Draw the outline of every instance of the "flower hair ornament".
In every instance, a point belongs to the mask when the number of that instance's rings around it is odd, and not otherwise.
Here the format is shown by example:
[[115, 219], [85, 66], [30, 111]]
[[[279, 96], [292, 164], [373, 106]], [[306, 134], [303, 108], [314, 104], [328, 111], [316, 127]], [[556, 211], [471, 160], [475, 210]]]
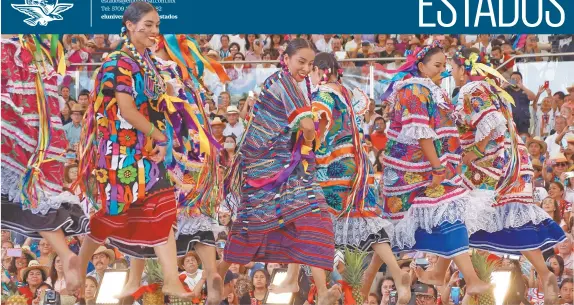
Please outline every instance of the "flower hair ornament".
[[442, 43], [438, 40], [434, 40], [430, 45], [426, 45], [418, 48], [411, 52], [406, 50], [405, 54], [407, 58], [406, 62], [398, 68], [393, 70], [381, 69], [384, 72], [391, 74], [395, 74], [392, 79], [388, 80], [383, 80], [380, 82], [384, 84], [391, 83], [387, 89], [381, 97], [381, 100], [385, 101], [389, 97], [393, 90], [395, 82], [418, 75], [418, 71], [417, 64], [422, 61], [429, 51], [435, 48], [443, 48]]

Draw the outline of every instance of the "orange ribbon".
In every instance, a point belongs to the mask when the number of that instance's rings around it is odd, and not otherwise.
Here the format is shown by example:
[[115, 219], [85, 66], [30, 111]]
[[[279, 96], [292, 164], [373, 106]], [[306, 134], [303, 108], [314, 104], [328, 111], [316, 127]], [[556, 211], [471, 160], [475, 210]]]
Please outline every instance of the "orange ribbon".
[[341, 285], [344, 298], [344, 305], [356, 305], [356, 302], [353, 296], [352, 289], [352, 288], [347, 282], [343, 280], [339, 280], [338, 283]]

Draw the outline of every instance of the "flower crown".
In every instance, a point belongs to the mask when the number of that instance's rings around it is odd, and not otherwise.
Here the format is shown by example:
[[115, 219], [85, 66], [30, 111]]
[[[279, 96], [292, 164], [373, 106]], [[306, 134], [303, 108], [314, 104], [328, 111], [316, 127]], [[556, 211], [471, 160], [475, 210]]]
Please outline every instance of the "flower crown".
[[476, 64], [482, 64], [491, 67], [490, 58], [487, 54], [483, 52], [479, 53], [473, 52], [470, 54], [469, 58], [465, 58], [463, 54], [465, 47], [459, 46], [452, 59], [460, 65], [464, 67], [467, 72], [472, 74], [474, 68]]

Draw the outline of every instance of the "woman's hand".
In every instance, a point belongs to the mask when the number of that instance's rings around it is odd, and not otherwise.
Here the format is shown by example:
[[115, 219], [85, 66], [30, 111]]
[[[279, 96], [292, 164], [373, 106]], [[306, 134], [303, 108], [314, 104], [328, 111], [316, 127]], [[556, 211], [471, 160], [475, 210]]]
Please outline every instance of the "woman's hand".
[[156, 145], [153, 150], [152, 150], [150, 159], [157, 163], [161, 162], [164, 160], [167, 150], [165, 146], [162, 146]]
[[462, 157], [463, 163], [468, 166], [470, 167], [473, 161], [474, 161], [479, 158], [478, 157], [474, 152], [470, 151], [469, 152], [465, 152]]

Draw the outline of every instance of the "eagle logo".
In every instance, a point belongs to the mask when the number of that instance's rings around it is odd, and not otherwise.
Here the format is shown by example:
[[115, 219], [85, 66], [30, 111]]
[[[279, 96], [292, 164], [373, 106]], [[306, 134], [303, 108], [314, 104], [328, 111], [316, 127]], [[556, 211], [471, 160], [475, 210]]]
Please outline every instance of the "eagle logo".
[[63, 20], [63, 17], [59, 14], [73, 7], [73, 4], [68, 3], [60, 4], [59, 5], [58, 0], [25, 0], [25, 4], [11, 4], [12, 7], [20, 12], [25, 14], [29, 16], [30, 18], [25, 19], [24, 22], [31, 26], [35, 26], [39, 24], [46, 27], [48, 23], [55, 20]]

